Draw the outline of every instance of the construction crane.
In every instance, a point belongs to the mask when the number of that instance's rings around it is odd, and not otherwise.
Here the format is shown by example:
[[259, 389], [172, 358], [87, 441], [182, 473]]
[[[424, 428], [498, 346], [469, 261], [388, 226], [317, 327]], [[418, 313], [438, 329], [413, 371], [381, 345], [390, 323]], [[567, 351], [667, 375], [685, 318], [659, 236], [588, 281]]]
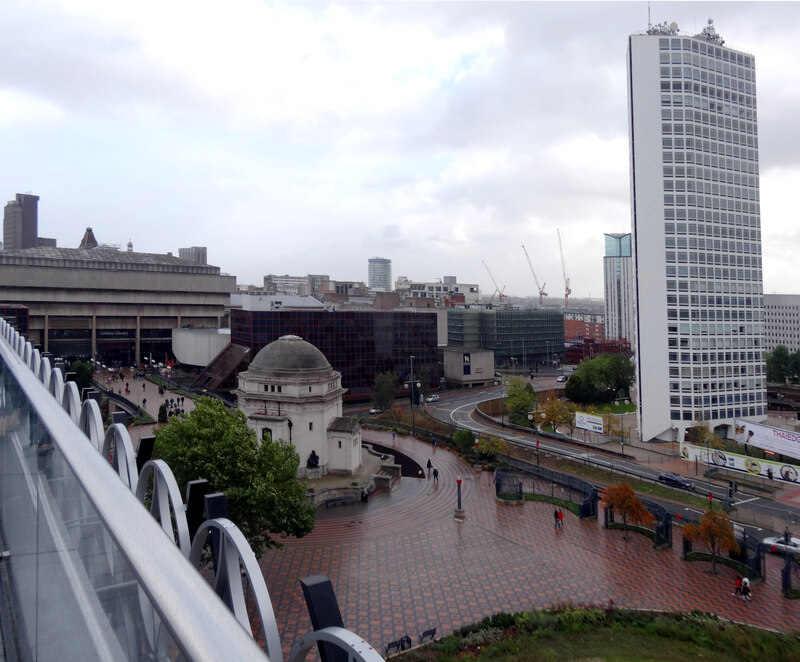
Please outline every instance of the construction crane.
[[557, 229], [562, 266], [565, 287], [565, 291], [564, 308], [566, 310], [568, 306], [568, 298], [571, 293], [570, 284], [570, 280], [567, 274], [564, 258], [561, 238], [559, 229]]
[[490, 277], [495, 287], [495, 290], [490, 298], [489, 303], [493, 301], [495, 294], [499, 293], [499, 300], [501, 304], [504, 297], [503, 291], [504, 293], [505, 285], [502, 290], [498, 285], [491, 272], [483, 259], [482, 263]]
[[543, 303], [543, 297], [548, 296], [544, 289], [545, 283], [540, 284], [531, 262], [529, 255], [524, 245], [522, 245], [523, 250], [525, 254], [529, 267], [537, 287], [539, 294], [540, 305], [544, 304]]

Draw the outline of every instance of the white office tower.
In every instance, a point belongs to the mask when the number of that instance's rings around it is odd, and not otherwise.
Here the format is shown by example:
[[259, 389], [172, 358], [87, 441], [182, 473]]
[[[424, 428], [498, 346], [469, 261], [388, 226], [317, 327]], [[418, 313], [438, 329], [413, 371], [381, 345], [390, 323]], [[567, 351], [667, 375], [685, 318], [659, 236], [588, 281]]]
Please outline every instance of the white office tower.
[[371, 292], [392, 292], [391, 267], [391, 260], [379, 257], [375, 257], [368, 260], [368, 286]]
[[701, 419], [720, 435], [733, 438], [734, 419], [763, 420], [766, 414], [765, 369], [755, 65], [753, 56], [724, 47], [711, 22], [701, 33], [690, 37], [679, 35], [676, 23], [659, 25], [629, 37], [628, 60], [629, 121], [636, 326], [635, 345], [640, 436], [642, 440], [681, 439], [685, 430]]
[[631, 245], [631, 236], [629, 232], [625, 234], [605, 234], [604, 283], [605, 316], [604, 331], [604, 337], [608, 339], [625, 340], [632, 344], [634, 337], [633, 331], [634, 325], [633, 305], [632, 296], [634, 292]]

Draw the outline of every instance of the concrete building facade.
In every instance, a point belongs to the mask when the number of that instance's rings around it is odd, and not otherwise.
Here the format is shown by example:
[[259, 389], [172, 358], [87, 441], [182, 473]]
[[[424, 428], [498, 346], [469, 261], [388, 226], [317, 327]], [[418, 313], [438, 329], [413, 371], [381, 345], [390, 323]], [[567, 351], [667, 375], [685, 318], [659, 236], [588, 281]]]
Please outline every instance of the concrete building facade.
[[603, 263], [605, 315], [603, 332], [606, 339], [612, 339], [632, 341], [634, 328], [633, 283], [633, 266], [630, 233], [618, 234], [607, 234], [605, 236], [605, 254]]
[[766, 352], [772, 352], [778, 344], [785, 346], [792, 353], [800, 350], [800, 295], [792, 294], [764, 294], [765, 336]]
[[662, 24], [630, 37], [627, 52], [632, 211], [632, 253], [634, 262], [636, 326], [635, 343], [639, 429], [642, 440], [682, 438], [684, 430], [702, 419], [720, 435], [733, 438], [735, 419], [762, 420], [766, 414], [766, 398], [755, 65], [753, 56], [724, 46], [712, 23], [694, 36], [679, 35], [676, 24]]
[[191, 247], [179, 248], [179, 257], [184, 260], [201, 264], [207, 264], [207, 247], [199, 246], [193, 246]]
[[99, 248], [81, 249], [40, 247], [0, 253], [0, 303], [23, 304], [29, 308], [29, 337], [34, 344], [57, 355], [99, 359], [104, 362], [117, 361], [130, 365], [150, 357], [159, 362], [172, 355], [172, 331], [181, 327], [216, 328], [227, 326], [227, 308], [236, 285], [235, 277], [220, 274], [219, 267], [188, 262], [172, 255], [150, 254]]
[[3, 251], [11, 251], [36, 247], [38, 236], [38, 196], [29, 194], [16, 194], [15, 200], [9, 201], [4, 207]]
[[395, 289], [401, 298], [424, 299], [432, 299], [439, 304], [445, 299], [456, 296], [463, 297], [462, 304], [469, 305], [477, 303], [480, 297], [479, 284], [458, 283], [456, 276], [444, 276], [442, 280], [432, 282], [422, 281], [413, 281], [404, 276], [399, 276], [395, 284]]
[[490, 350], [473, 348], [453, 347], [443, 348], [443, 359], [444, 377], [450, 385], [469, 388], [490, 386], [494, 380], [494, 352]]

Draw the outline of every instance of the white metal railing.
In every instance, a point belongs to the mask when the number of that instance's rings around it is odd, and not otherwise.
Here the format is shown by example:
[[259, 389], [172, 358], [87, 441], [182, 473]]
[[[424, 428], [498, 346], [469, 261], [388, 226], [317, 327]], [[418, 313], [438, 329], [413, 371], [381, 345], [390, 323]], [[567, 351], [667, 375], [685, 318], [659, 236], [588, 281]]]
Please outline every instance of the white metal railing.
[[[185, 509], [171, 469], [161, 460], [148, 461], [139, 475], [128, 429], [117, 423], [104, 430], [98, 404], [89, 398], [81, 404], [77, 387], [4, 321], [0, 320], [0, 549], [8, 584], [2, 594], [17, 597], [12, 609], [24, 657], [36, 660], [89, 659], [118, 660], [170, 660], [267, 659], [250, 637], [264, 641], [269, 658], [275, 662], [284, 658], [271, 601], [261, 572], [246, 539], [232, 522], [221, 518], [205, 522], [190, 541]], [[367, 642], [344, 628], [329, 628], [310, 633], [294, 646], [288, 661], [299, 662], [316, 642], [327, 641], [343, 649], [351, 661], [378, 662], [383, 659]], [[202, 563], [202, 550], [210, 533], [216, 539], [214, 580], [210, 587], [196, 570]]]
[[[99, 451], [105, 442], [98, 410], [85, 402], [76, 412], [75, 392], [47, 371], [37, 353], [9, 324], [0, 320], [0, 524], [4, 567], [10, 584], [4, 594], [15, 597], [9, 609], [13, 612], [22, 658], [37, 660], [92, 659], [102, 660], [177, 659], [196, 660], [266, 660], [264, 653], [159, 526]], [[126, 470], [131, 458], [125, 455]]]

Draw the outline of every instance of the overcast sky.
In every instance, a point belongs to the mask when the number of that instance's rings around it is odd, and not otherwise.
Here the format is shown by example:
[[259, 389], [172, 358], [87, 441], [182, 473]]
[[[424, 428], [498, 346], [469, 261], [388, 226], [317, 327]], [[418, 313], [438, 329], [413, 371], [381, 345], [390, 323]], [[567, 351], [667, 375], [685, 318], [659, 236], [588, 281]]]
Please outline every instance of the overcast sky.
[[[648, 5], [644, 2], [401, 3], [274, 3], [257, 0], [142, 0], [134, 4], [100, 0], [1, 0], [0, 13], [0, 200], [11, 200], [18, 191], [40, 195], [39, 235], [57, 238], [59, 246], [76, 247], [86, 226], [92, 226], [98, 241], [124, 246], [130, 238], [136, 251], [162, 253], [193, 245], [208, 246], [208, 260], [243, 283], [261, 284], [265, 274], [327, 273], [334, 279], [367, 281], [367, 259], [376, 256], [392, 259], [392, 275], [427, 281], [451, 274], [491, 295], [494, 289], [482, 259], [508, 295], [535, 295], [536, 289], [521, 247], [524, 243], [551, 298], [564, 296], [556, 227], [561, 230], [566, 265], [574, 296], [602, 297], [603, 232], [630, 232], [630, 215], [625, 56], [627, 35], [647, 29]], [[800, 184], [800, 39], [800, 3], [651, 2], [651, 22], [676, 21], [684, 35], [699, 32], [710, 17], [728, 46], [756, 55], [765, 292], [800, 293], [796, 265], [800, 239], [796, 199]]]

